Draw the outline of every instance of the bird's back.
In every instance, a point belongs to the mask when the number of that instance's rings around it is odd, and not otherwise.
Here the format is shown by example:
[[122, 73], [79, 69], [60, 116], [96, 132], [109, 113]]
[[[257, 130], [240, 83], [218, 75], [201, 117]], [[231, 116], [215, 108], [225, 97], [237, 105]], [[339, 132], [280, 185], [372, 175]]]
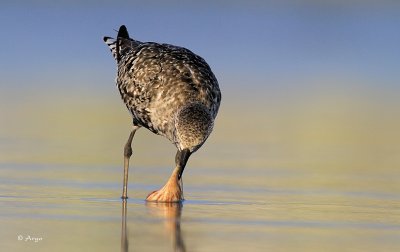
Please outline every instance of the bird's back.
[[136, 41], [120, 31], [117, 41], [106, 37], [105, 41], [113, 52], [118, 64], [117, 86], [122, 98], [133, 117], [134, 124], [145, 127], [157, 134], [163, 135], [173, 141], [174, 117], [178, 111], [189, 104], [196, 103], [204, 105], [209, 111], [213, 120], [216, 116], [221, 99], [221, 95], [217, 80], [207, 63], [199, 56], [187, 49], [171, 45]]
[[218, 111], [221, 95], [217, 80], [206, 62], [199, 56], [187, 49], [172, 45], [138, 41], [125, 37], [121, 37], [120, 31], [117, 41], [107, 37], [105, 39], [118, 63], [117, 85], [122, 98], [133, 117], [133, 124], [145, 127], [157, 134], [163, 135], [172, 140], [174, 128], [173, 124], [174, 116], [178, 110], [190, 103], [197, 103], [204, 104], [214, 119]]

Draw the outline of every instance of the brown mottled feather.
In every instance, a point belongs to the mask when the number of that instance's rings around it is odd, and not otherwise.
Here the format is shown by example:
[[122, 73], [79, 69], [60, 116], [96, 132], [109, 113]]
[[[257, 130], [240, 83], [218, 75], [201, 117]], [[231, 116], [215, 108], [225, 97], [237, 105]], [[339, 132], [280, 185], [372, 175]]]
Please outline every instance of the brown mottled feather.
[[[208, 64], [199, 56], [187, 49], [167, 44], [160, 44], [152, 42], [142, 42], [131, 39], [127, 33], [115, 40], [106, 36], [104, 40], [109, 46], [118, 63], [117, 86], [123, 100], [132, 115], [134, 125], [147, 128], [153, 132], [166, 137], [180, 149], [187, 147], [194, 151], [200, 147], [207, 138], [212, 129], [213, 123], [218, 111], [221, 99], [221, 95], [218, 83]], [[191, 140], [195, 141], [191, 143], [183, 143]], [[190, 113], [183, 113], [186, 109]], [[197, 138], [197, 142], [192, 139]], [[201, 126], [203, 122], [205, 126]]]

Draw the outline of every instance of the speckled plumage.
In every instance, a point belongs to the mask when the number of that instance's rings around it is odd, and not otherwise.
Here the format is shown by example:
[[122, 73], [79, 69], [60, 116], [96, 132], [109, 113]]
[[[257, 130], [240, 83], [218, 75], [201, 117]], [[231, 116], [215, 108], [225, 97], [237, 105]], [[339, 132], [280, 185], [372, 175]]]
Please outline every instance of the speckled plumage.
[[[221, 99], [221, 95], [217, 80], [207, 63], [203, 59], [186, 48], [165, 44], [160, 44], [152, 42], [142, 42], [129, 38], [126, 30], [120, 31], [117, 40], [108, 37], [104, 39], [109, 46], [118, 64], [117, 85], [123, 100], [132, 115], [134, 125], [147, 128], [154, 133], [165, 136], [180, 149], [192, 144], [183, 142], [193, 140], [193, 135], [197, 134], [204, 135], [198, 146], [190, 146], [194, 150], [201, 146], [208, 136], [212, 129], [213, 123], [218, 111]], [[197, 114], [193, 117], [186, 115], [181, 118], [179, 116], [182, 109], [189, 109], [191, 114]], [[186, 129], [177, 129], [177, 126], [185, 124]], [[198, 117], [199, 111], [203, 111], [202, 117]], [[202, 128], [202, 119], [204, 124]]]
[[187, 162], [191, 154], [201, 147], [211, 133], [221, 100], [221, 94], [217, 80], [207, 63], [199, 56], [184, 48], [167, 44], [160, 44], [152, 42], [141, 42], [130, 38], [126, 26], [121, 26], [116, 39], [103, 37], [117, 62], [118, 68], [116, 83], [122, 98], [133, 118], [133, 128], [124, 149], [124, 178], [122, 199], [127, 199], [127, 190], [129, 161], [132, 154], [132, 140], [138, 128], [144, 127], [157, 134], [164, 136], [174, 143], [178, 150], [175, 159], [176, 166], [171, 176], [163, 188], [150, 194], [145, 200], [163, 202], [175, 202], [183, 200], [183, 188], [182, 175]]

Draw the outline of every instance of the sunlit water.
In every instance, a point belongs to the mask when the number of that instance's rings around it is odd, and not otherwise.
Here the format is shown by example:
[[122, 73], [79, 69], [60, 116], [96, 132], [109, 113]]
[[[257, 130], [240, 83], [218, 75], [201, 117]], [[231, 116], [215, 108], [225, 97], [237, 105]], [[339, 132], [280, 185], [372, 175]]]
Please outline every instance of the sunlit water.
[[[187, 171], [184, 183], [186, 201], [181, 204], [163, 204], [147, 203], [143, 200], [147, 194], [161, 185], [168, 176], [169, 169], [158, 167], [132, 167], [129, 188], [130, 197], [125, 206], [120, 198], [122, 175], [122, 167], [27, 165], [12, 165], [2, 164], [0, 168], [0, 236], [2, 251], [238, 251], [397, 251], [400, 247], [400, 194], [398, 190], [399, 172], [387, 174], [322, 172], [318, 173], [296, 169], [275, 169], [269, 166], [262, 169], [227, 169], [196, 167]], [[161, 179], [148, 179], [159, 173]], [[324, 181], [327, 176], [330, 182]]]

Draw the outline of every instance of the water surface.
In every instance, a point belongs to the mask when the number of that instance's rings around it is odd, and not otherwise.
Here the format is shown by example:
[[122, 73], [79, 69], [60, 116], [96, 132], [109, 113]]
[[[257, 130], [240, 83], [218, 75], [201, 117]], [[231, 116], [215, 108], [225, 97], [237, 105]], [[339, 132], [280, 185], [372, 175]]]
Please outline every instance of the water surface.
[[[0, 171], [0, 217], [1, 227], [0, 232], [2, 251], [201, 251], [395, 251], [400, 248], [400, 198], [398, 182], [400, 176], [398, 172], [378, 175], [365, 173], [348, 176], [338, 173], [315, 174], [300, 170], [266, 168], [262, 170], [252, 169], [244, 171], [238, 169], [227, 173], [224, 169], [195, 167], [185, 180], [185, 201], [181, 204], [165, 204], [147, 203], [143, 200], [150, 191], [159, 187], [163, 180], [151, 183], [151, 178], [155, 172], [168, 175], [168, 169], [160, 167], [149, 167], [132, 169], [129, 191], [131, 197], [124, 203], [119, 197], [123, 169], [116, 167], [80, 166], [18, 165], [2, 164]], [[329, 183], [324, 182], [325, 176], [329, 178]]]

